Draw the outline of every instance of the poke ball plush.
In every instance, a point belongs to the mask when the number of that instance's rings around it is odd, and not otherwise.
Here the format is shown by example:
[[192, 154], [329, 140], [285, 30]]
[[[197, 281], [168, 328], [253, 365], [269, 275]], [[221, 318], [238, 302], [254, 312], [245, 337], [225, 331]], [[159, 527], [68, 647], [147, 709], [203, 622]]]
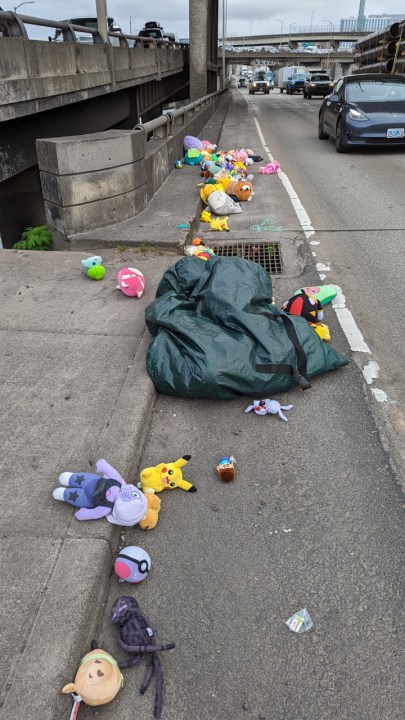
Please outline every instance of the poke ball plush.
[[174, 165], [175, 168], [177, 169], [181, 169], [183, 166], [182, 162], [179, 160], [175, 160]]
[[116, 288], [121, 290], [127, 296], [140, 298], [143, 293], [145, 285], [145, 280], [143, 274], [138, 270], [134, 268], [129, 268], [127, 267], [120, 270], [117, 277], [118, 283]]
[[148, 553], [140, 547], [136, 546], [127, 546], [120, 551], [116, 558], [114, 566], [114, 570], [121, 582], [126, 581], [130, 583], [138, 583], [143, 581], [147, 576], [151, 568], [151, 559]]

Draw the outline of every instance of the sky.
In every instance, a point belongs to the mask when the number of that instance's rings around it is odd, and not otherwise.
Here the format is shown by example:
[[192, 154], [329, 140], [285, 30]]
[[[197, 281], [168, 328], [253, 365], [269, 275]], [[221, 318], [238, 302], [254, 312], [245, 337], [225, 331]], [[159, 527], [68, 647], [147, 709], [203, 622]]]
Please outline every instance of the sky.
[[[225, 0], [227, 11], [226, 36], [237, 35], [241, 37], [266, 33], [277, 33], [283, 30], [283, 35], [293, 31], [300, 27], [330, 27], [330, 23], [338, 26], [341, 17], [357, 17], [359, 4], [359, 0], [342, 0], [338, 3], [334, 0], [310, 0], [304, 3], [299, 0]], [[149, 0], [145, 11], [146, 4], [133, 0], [107, 0], [108, 14], [112, 16], [122, 28], [124, 32], [137, 34], [147, 20], [157, 20], [167, 32], [174, 32], [180, 39], [189, 37], [188, 14], [189, 0]], [[19, 8], [19, 12], [25, 14], [43, 18], [58, 20], [65, 19], [75, 16], [95, 15], [96, 0], [36, 0]], [[366, 0], [365, 14], [405, 14], [403, 0]], [[30, 38], [46, 39], [54, 31], [28, 25], [28, 34]], [[219, 34], [222, 37], [222, 4], [223, 0], [219, 0], [219, 13], [220, 17]], [[0, 0], [0, 3], [4, 10], [15, 8], [6, 0]], [[17, 4], [19, 0], [12, 0]]]

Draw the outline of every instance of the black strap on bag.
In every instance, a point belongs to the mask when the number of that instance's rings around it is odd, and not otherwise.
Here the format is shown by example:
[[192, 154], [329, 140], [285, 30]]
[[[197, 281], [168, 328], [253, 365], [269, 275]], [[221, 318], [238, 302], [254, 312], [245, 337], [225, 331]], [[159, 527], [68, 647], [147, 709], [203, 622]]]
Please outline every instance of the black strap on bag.
[[311, 385], [307, 377], [307, 360], [306, 355], [299, 340], [293, 323], [290, 317], [285, 314], [276, 315], [266, 312], [259, 313], [275, 322], [279, 317], [283, 321], [285, 329], [289, 338], [293, 345], [296, 353], [297, 359], [298, 370], [287, 364], [256, 364], [256, 371], [263, 373], [287, 373], [292, 375], [303, 390], [309, 389]]

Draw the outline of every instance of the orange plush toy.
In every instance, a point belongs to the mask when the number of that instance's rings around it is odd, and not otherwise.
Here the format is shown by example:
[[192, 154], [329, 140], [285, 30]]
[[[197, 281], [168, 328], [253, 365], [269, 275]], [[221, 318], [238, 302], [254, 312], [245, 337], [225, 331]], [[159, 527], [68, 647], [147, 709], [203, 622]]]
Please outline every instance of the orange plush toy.
[[225, 191], [231, 198], [237, 202], [246, 201], [251, 201], [253, 194], [253, 186], [251, 182], [247, 180], [231, 180], [227, 185]]
[[72, 694], [73, 702], [73, 706], [71, 714], [71, 720], [76, 719], [80, 705], [82, 701], [89, 706], [98, 706], [106, 704], [113, 700], [123, 685], [123, 677], [117, 662], [110, 654], [103, 650], [98, 648], [97, 644], [94, 640], [91, 645], [92, 650], [83, 657], [73, 683], [66, 684], [61, 691], [65, 694]]

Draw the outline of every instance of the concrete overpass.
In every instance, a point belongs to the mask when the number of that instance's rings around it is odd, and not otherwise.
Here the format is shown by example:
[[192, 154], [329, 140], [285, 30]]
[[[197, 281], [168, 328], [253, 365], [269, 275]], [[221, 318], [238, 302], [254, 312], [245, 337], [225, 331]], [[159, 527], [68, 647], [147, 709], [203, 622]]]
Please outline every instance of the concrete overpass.
[[[44, 223], [45, 219], [36, 145], [38, 139], [90, 134], [111, 130], [118, 131], [131, 130], [141, 122], [146, 123], [160, 116], [165, 103], [197, 99], [217, 90], [218, 14], [218, 0], [190, 0], [190, 46], [149, 41], [146, 48], [138, 36], [108, 32], [106, 40], [98, 30], [87, 30], [93, 37], [93, 44], [79, 44], [74, 33], [79, 27], [58, 21], [0, 11], [0, 235], [17, 239], [25, 227]], [[49, 42], [29, 39], [29, 28], [32, 24], [62, 30], [63, 42]]]
[[[276, 53], [268, 52], [247, 51], [245, 50], [240, 52], [226, 51], [225, 56], [226, 65], [248, 65], [253, 62], [268, 65], [270, 69], [275, 70], [286, 65], [302, 65], [307, 67], [320, 66], [325, 67], [337, 62], [341, 65], [343, 74], [347, 74], [348, 70], [354, 61], [352, 52], [337, 52], [333, 50], [324, 53], [286, 52], [282, 50]], [[221, 56], [218, 61], [222, 64]]]
[[[251, 36], [231, 36], [226, 38], [226, 43], [228, 46], [241, 47], [258, 47], [287, 45], [292, 49], [298, 47], [300, 43], [306, 42], [315, 43], [324, 43], [329, 42], [333, 48], [337, 48], [341, 42], [349, 42], [353, 43], [369, 34], [369, 32], [353, 31], [342, 31], [335, 29], [317, 29], [306, 28], [299, 32], [279, 34], [266, 34]], [[222, 42], [222, 37], [219, 41]]]

